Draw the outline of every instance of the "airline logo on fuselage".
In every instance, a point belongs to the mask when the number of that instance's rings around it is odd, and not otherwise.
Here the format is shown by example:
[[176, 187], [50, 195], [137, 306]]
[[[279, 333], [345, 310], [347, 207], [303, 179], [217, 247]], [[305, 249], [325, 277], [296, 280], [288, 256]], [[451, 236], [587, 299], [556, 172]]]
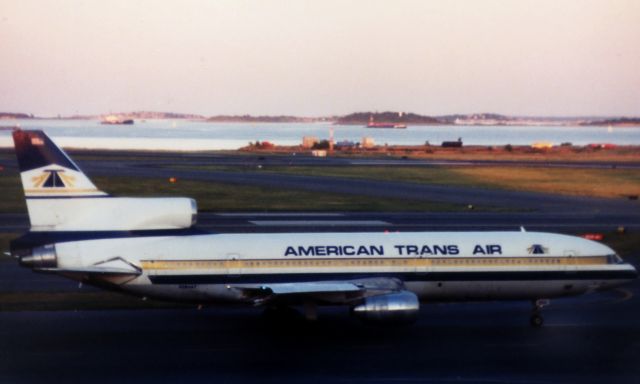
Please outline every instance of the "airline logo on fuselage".
[[527, 248], [528, 253], [531, 254], [539, 255], [540, 254], [547, 254], [548, 252], [548, 248], [543, 246], [539, 244], [534, 244]]

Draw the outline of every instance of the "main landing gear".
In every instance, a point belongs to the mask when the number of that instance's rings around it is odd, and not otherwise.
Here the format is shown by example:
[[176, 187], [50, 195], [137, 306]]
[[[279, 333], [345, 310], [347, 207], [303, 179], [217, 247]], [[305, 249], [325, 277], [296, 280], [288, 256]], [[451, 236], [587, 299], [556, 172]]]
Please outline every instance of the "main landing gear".
[[544, 319], [541, 313], [541, 309], [546, 306], [551, 302], [547, 299], [538, 299], [533, 301], [532, 302], [533, 306], [532, 313], [530, 318], [530, 322], [531, 326], [536, 327], [540, 327], [544, 324]]
[[318, 319], [317, 308], [317, 304], [313, 302], [305, 302], [303, 306], [303, 311], [302, 313], [295, 309], [294, 307], [282, 304], [272, 305], [266, 306], [263, 313], [265, 320], [275, 323], [288, 323], [305, 321], [314, 321]]

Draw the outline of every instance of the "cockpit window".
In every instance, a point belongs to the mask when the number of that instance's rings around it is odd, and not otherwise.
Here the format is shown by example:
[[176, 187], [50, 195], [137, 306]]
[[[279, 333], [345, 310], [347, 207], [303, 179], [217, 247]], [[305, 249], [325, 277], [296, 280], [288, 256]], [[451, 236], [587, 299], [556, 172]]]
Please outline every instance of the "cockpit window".
[[624, 262], [622, 258], [619, 255], [615, 254], [609, 254], [611, 255], [607, 255], [607, 263], [610, 264], [623, 264]]

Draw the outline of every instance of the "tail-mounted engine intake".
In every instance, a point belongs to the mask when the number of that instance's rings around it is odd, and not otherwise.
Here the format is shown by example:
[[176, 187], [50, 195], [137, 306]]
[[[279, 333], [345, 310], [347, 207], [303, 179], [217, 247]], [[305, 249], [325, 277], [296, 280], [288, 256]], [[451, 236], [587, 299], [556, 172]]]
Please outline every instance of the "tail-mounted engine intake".
[[363, 303], [352, 308], [352, 314], [364, 321], [378, 323], [411, 323], [415, 321], [419, 312], [419, 302], [418, 298], [414, 293], [407, 291], [401, 291], [392, 293], [369, 297], [365, 298]]

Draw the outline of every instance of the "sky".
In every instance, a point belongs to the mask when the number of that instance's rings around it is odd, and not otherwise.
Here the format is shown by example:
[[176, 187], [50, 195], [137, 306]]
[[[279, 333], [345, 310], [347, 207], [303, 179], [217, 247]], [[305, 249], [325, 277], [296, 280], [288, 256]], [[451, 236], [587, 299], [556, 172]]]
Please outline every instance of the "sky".
[[0, 0], [0, 111], [24, 112], [42, 116], [93, 114], [139, 110], [167, 111], [207, 115], [230, 114], [322, 116], [347, 114], [356, 111], [404, 111], [430, 115], [489, 112], [531, 116], [640, 116], [640, 0], [544, 0], [362, 1], [271, 1], [206, 1]]

